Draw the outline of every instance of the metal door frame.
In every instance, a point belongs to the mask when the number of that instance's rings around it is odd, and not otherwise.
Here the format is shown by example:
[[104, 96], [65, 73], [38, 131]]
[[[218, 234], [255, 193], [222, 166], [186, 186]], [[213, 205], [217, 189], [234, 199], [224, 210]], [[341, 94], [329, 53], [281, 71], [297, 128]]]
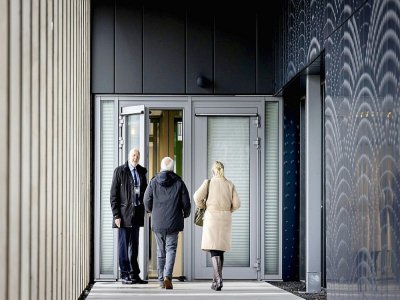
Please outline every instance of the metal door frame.
[[[95, 258], [94, 263], [95, 280], [115, 280], [117, 275], [118, 263], [114, 260], [114, 275], [102, 275], [99, 270], [100, 266], [99, 232], [100, 228], [99, 212], [100, 198], [98, 189], [100, 182], [100, 149], [97, 145], [100, 141], [100, 107], [99, 102], [103, 100], [114, 100], [115, 126], [115, 145], [118, 145], [118, 125], [119, 107], [124, 106], [144, 105], [150, 109], [183, 110], [184, 142], [183, 147], [183, 178], [192, 196], [196, 188], [194, 184], [194, 171], [192, 141], [194, 133], [194, 110], [199, 107], [207, 107], [212, 109], [218, 107], [235, 107], [240, 108], [242, 113], [245, 107], [258, 107], [261, 123], [258, 136], [261, 137], [261, 153], [259, 162], [263, 163], [264, 157], [263, 153], [264, 143], [264, 119], [265, 101], [278, 101], [280, 109], [280, 123], [279, 130], [280, 142], [279, 165], [282, 166], [282, 130], [283, 118], [281, 98], [268, 96], [214, 96], [145, 96], [113, 95], [95, 95], [95, 139], [94, 160], [95, 178], [94, 205], [95, 209], [94, 226], [94, 236], [95, 240], [94, 251]], [[264, 256], [263, 252], [264, 242], [262, 238], [263, 234], [263, 201], [257, 201], [257, 244], [257, 270], [257, 279], [280, 279], [282, 274], [282, 184], [280, 184], [279, 212], [280, 216], [279, 233], [279, 275], [264, 275]], [[195, 252], [193, 239], [195, 227], [191, 217], [185, 220], [185, 238], [183, 248], [184, 257], [183, 261], [184, 267], [183, 271], [187, 280], [192, 280], [194, 276], [194, 257]], [[263, 169], [258, 169], [258, 176], [257, 199], [261, 199], [264, 188], [261, 183], [264, 177]], [[116, 157], [115, 166], [118, 166], [118, 151], [116, 146], [114, 157]], [[117, 243], [114, 239], [115, 251]], [[280, 178], [283, 176], [280, 169]]]
[[[250, 226], [249, 267], [229, 267], [230, 271], [226, 273], [225, 278], [236, 279], [259, 279], [261, 276], [261, 241], [258, 237], [260, 236], [261, 215], [260, 214], [260, 201], [256, 201], [260, 198], [260, 174], [259, 169], [261, 153], [260, 136], [261, 115], [263, 102], [256, 98], [252, 97], [241, 97], [235, 101], [229, 97], [210, 97], [205, 100], [194, 102], [192, 114], [194, 120], [193, 131], [193, 135], [196, 140], [191, 141], [197, 146], [193, 147], [200, 153], [207, 153], [206, 143], [199, 141], [207, 138], [207, 131], [202, 129], [206, 126], [207, 117], [211, 116], [245, 117], [249, 117], [250, 125], [250, 163], [252, 175], [248, 177], [256, 179], [250, 181], [250, 216], [257, 216], [249, 220]], [[201, 229], [194, 225], [193, 232], [193, 242], [194, 248], [192, 252], [193, 257], [201, 257], [201, 260], [193, 260], [193, 276], [197, 279], [209, 278], [212, 273], [211, 268], [206, 266], [206, 254], [200, 249], [201, 239]], [[199, 186], [203, 179], [208, 177], [207, 160], [202, 158], [193, 162], [193, 170], [197, 170], [192, 175], [193, 181], [197, 184], [193, 191]]]

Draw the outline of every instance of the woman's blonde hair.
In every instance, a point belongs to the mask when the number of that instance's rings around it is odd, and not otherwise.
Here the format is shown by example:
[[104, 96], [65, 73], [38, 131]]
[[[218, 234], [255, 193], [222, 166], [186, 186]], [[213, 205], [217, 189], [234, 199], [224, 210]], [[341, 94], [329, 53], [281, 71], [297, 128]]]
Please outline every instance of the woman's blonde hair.
[[224, 167], [223, 163], [219, 161], [215, 161], [213, 164], [212, 169], [214, 175], [218, 177], [224, 177]]

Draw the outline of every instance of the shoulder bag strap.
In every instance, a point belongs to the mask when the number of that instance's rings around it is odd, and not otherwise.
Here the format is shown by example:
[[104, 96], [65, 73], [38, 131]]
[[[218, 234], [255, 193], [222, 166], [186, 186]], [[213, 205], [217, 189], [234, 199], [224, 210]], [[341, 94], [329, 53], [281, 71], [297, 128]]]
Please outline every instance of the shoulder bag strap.
[[206, 197], [205, 200], [206, 198], [205, 204], [207, 202], [208, 198], [210, 184], [210, 180], [207, 180], [207, 192]]

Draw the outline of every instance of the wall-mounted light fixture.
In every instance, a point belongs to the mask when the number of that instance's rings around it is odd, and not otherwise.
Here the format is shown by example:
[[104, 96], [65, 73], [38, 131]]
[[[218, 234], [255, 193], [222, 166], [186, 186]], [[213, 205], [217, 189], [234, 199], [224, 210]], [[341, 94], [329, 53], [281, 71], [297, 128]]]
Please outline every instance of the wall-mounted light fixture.
[[198, 86], [202, 88], [206, 88], [210, 86], [211, 82], [210, 80], [205, 77], [200, 75], [201, 76], [198, 76], [196, 81], [197, 85]]

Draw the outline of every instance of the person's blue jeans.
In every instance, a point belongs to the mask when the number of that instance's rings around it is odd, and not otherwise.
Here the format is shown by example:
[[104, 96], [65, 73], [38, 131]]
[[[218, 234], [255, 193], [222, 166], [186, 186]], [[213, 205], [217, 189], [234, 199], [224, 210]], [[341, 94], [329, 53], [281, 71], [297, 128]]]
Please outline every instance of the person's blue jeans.
[[164, 277], [168, 277], [172, 278], [172, 275], [175, 261], [178, 238], [179, 232], [171, 233], [170, 234], [164, 233], [155, 232], [155, 237], [157, 244], [157, 262], [158, 278], [161, 284], [163, 281]]
[[137, 261], [138, 257], [139, 231], [140, 226], [134, 226], [130, 228], [122, 228], [122, 227], [118, 229], [118, 245], [119, 263], [121, 274], [121, 278], [129, 276], [134, 279], [138, 277], [140, 273], [140, 269]]

